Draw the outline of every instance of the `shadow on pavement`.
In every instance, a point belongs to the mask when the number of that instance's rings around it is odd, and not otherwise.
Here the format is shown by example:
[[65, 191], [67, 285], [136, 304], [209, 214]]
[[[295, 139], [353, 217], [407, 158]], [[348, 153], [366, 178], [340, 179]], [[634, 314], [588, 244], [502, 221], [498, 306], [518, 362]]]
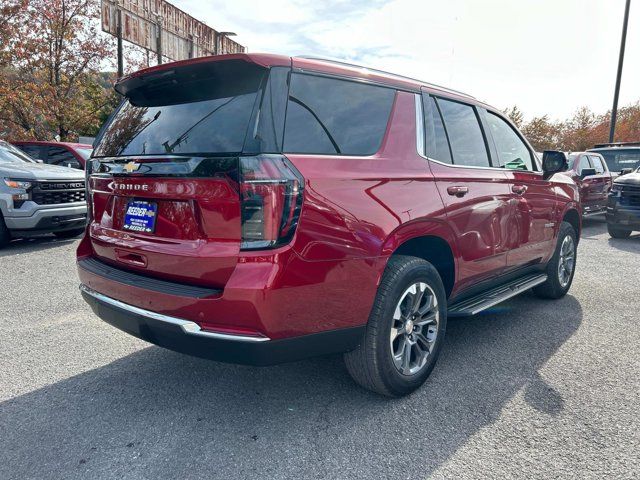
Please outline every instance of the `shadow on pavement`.
[[5, 247], [0, 250], [0, 258], [25, 253], [29, 253], [41, 250], [45, 250], [70, 244], [79, 239], [79, 237], [68, 239], [60, 239], [52, 234], [34, 237], [17, 239], [13, 240]]
[[0, 478], [344, 478], [416, 477], [426, 478], [483, 427], [495, 422], [507, 402], [523, 388], [525, 401], [533, 408], [553, 416], [562, 411], [565, 402], [558, 392], [544, 381], [538, 371], [581, 324], [583, 310], [571, 295], [554, 302], [539, 300], [529, 292], [478, 317], [450, 320], [441, 359], [424, 387], [411, 396], [397, 400], [380, 397], [358, 388], [350, 379], [338, 355], [268, 368], [243, 367], [195, 359], [151, 346], [104, 366], [0, 403]]

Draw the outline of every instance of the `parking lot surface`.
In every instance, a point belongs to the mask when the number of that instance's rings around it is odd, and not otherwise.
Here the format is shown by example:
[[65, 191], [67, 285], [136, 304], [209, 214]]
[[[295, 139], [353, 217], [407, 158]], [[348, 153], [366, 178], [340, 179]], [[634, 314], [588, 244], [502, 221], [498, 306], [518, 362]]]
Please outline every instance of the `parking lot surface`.
[[151, 346], [100, 322], [80, 298], [74, 262], [75, 241], [61, 241], [50, 238], [14, 242], [0, 253], [0, 479], [275, 478], [523, 478], [527, 477], [638, 478], [640, 463], [640, 234], [626, 240], [609, 239], [603, 218], [586, 219], [575, 280], [567, 298], [544, 302], [527, 293], [477, 317], [450, 320], [441, 359], [424, 387], [406, 399], [390, 400], [360, 389], [350, 379], [338, 355], [268, 368], [241, 367], [192, 358]]

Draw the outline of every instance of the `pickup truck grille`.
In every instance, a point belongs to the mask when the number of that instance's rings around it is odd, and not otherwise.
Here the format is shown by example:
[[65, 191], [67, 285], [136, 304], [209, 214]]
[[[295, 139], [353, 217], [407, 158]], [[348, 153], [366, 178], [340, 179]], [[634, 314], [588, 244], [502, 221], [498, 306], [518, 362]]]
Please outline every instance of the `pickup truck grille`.
[[620, 204], [624, 206], [640, 207], [640, 185], [623, 185], [621, 193]]
[[85, 181], [78, 181], [74, 182], [38, 182], [31, 191], [31, 200], [40, 205], [66, 204], [67, 203], [81, 202], [85, 201]]

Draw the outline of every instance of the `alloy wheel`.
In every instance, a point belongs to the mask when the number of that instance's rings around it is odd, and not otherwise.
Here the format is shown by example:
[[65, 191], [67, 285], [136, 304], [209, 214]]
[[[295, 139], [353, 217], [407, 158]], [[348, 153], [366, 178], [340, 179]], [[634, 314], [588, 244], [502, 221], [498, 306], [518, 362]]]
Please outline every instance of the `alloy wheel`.
[[558, 278], [560, 285], [564, 288], [568, 285], [575, 266], [575, 244], [573, 239], [569, 234], [563, 240], [560, 249], [560, 256], [558, 266]]
[[436, 296], [432, 288], [424, 282], [416, 282], [407, 288], [401, 296], [394, 313], [390, 336], [391, 351], [394, 365], [401, 374], [409, 376], [417, 374], [427, 363], [428, 358], [434, 348], [440, 317]]

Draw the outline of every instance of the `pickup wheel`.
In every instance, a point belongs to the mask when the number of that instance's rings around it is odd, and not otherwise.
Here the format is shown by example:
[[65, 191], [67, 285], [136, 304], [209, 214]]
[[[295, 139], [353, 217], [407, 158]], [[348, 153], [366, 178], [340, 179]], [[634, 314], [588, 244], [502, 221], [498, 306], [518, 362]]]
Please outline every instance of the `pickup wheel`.
[[397, 397], [409, 394], [423, 384], [435, 366], [445, 334], [447, 313], [445, 289], [436, 268], [425, 260], [415, 257], [398, 255], [391, 257], [384, 272], [367, 325], [366, 332], [359, 346], [354, 350], [344, 355], [346, 367], [356, 382], [365, 388], [383, 395]]
[[559, 231], [557, 245], [554, 254], [548, 263], [546, 271], [548, 277], [546, 281], [540, 285], [533, 288], [534, 293], [541, 298], [557, 299], [563, 297], [568, 291], [572, 283], [575, 271], [577, 252], [577, 237], [576, 232], [571, 224], [567, 222], [562, 222]]
[[54, 234], [57, 238], [64, 239], [74, 238], [79, 236], [83, 234], [85, 230], [84, 228], [79, 228], [81, 229], [76, 229], [57, 232], [54, 232]]
[[614, 226], [610, 224], [607, 224], [607, 227], [609, 235], [613, 238], [619, 239], [623, 239], [627, 238], [631, 235], [632, 231], [632, 230]]
[[1, 214], [0, 215], [0, 248], [4, 247], [8, 244], [11, 239], [11, 235], [7, 227]]

